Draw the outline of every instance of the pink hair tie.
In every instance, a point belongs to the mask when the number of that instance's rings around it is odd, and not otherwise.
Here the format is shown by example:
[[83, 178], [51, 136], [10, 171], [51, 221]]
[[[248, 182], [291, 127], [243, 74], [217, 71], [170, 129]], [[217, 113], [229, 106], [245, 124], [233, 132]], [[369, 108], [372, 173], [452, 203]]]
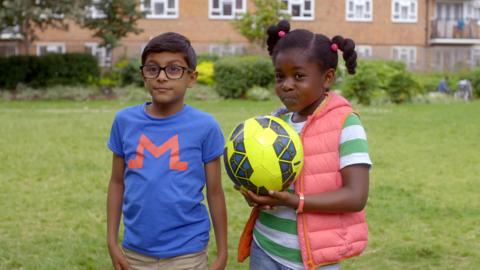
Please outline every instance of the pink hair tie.
[[279, 31], [278, 34], [279, 37], [281, 38], [285, 36], [287, 34], [283, 31]]
[[336, 43], [332, 43], [330, 47], [333, 52], [337, 52], [338, 48], [338, 45]]

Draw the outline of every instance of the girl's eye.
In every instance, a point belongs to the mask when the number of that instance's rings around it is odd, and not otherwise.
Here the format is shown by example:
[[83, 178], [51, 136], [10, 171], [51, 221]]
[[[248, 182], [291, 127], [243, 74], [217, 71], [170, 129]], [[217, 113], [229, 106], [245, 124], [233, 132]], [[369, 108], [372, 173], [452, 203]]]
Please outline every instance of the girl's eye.
[[295, 79], [298, 80], [300, 80], [304, 78], [305, 77], [307, 77], [303, 74], [297, 73], [295, 75]]
[[275, 77], [277, 81], [282, 80], [284, 77], [284, 75], [280, 73], [275, 73]]

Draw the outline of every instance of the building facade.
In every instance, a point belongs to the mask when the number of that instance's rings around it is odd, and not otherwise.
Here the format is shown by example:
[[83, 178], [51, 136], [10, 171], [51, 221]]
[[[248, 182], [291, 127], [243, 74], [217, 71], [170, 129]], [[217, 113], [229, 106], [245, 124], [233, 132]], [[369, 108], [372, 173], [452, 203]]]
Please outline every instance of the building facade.
[[[355, 40], [359, 57], [364, 58], [402, 60], [413, 70], [456, 70], [480, 65], [480, 0], [295, 0], [282, 0], [288, 8], [284, 11], [291, 15], [292, 28], [303, 28], [332, 37], [339, 34]], [[172, 31], [182, 33], [190, 39], [198, 53], [208, 52], [223, 55], [229, 54], [258, 53], [259, 49], [252, 46], [233, 28], [232, 23], [235, 17], [255, 8], [250, 0], [144, 0], [139, 3], [139, 9], [146, 12], [146, 17], [138, 22], [138, 26], [145, 31], [141, 34], [128, 36], [121, 41], [122, 45], [114, 50], [113, 56], [106, 55], [105, 50], [99, 46], [100, 40], [93, 38], [91, 32], [74, 24], [66, 31], [52, 29], [37, 33], [40, 38], [27, 48], [20, 35], [16, 34], [15, 28], [4, 29], [0, 36], [0, 55], [4, 56], [29, 53], [39, 55], [47, 53], [88, 52], [98, 57], [101, 65], [106, 66], [110, 65], [112, 60], [138, 57], [149, 39], [163, 32]], [[93, 8], [90, 14], [99, 17], [103, 16]]]

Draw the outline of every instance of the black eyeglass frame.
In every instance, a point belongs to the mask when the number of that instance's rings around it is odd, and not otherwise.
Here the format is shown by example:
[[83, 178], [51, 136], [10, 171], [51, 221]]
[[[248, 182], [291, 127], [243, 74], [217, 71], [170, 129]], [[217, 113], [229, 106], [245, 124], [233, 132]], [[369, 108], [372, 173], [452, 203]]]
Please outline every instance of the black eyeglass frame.
[[[167, 79], [172, 80], [178, 80], [182, 78], [185, 72], [185, 71], [190, 72], [194, 71], [193, 70], [192, 68], [175, 65], [169, 65], [162, 67], [158, 65], [141, 65], [139, 68], [141, 72], [143, 77], [147, 79], [155, 79], [159, 76], [162, 71], [164, 71], [165, 75], [166, 75]], [[147, 66], [155, 66], [159, 68], [159, 70], [155, 77], [149, 77], [145, 76], [143, 69], [143, 68]], [[166, 69], [172, 66], [174, 66], [182, 69], [182, 71], [181, 75], [177, 78], [170, 78]]]

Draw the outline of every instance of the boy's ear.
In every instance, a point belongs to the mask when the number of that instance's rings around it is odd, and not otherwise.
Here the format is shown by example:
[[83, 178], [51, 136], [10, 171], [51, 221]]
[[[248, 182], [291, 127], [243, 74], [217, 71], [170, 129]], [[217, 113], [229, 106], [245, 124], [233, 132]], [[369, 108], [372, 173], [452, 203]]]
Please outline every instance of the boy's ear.
[[189, 81], [188, 86], [189, 88], [193, 87], [193, 86], [196, 82], [198, 76], [198, 72], [196, 71], [195, 71], [188, 73], [189, 75]]
[[335, 81], [335, 69], [331, 68], [325, 72], [324, 83], [324, 87], [326, 88], [330, 88], [330, 87]]

